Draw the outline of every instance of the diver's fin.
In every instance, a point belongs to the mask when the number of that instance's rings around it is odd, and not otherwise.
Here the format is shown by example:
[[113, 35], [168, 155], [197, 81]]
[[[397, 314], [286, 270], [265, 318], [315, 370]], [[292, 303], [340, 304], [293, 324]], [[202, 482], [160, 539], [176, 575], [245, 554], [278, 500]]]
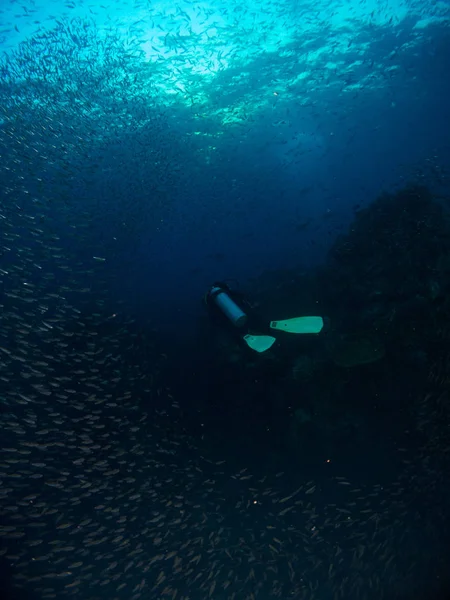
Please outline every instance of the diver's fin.
[[270, 348], [276, 340], [274, 337], [265, 335], [252, 335], [248, 334], [243, 337], [243, 339], [245, 342], [251, 349], [256, 351], [256, 352], [260, 353], [264, 352]]
[[322, 330], [324, 323], [322, 317], [314, 316], [306, 316], [302, 317], [298, 317], [280, 321], [271, 321], [270, 328], [296, 334], [317, 334]]

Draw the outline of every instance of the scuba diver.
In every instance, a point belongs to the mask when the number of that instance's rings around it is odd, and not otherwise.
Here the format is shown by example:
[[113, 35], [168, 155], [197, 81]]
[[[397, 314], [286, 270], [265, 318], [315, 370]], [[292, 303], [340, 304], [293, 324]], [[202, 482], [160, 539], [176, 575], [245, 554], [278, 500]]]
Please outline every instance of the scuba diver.
[[233, 331], [243, 343], [251, 349], [259, 353], [263, 353], [270, 349], [278, 338], [271, 334], [277, 331], [281, 331], [291, 334], [317, 334], [322, 331], [324, 324], [323, 318], [319, 316], [301, 316], [283, 320], [263, 321], [255, 312], [252, 306], [241, 292], [231, 289], [225, 282], [215, 282], [204, 296], [205, 304], [213, 320]]

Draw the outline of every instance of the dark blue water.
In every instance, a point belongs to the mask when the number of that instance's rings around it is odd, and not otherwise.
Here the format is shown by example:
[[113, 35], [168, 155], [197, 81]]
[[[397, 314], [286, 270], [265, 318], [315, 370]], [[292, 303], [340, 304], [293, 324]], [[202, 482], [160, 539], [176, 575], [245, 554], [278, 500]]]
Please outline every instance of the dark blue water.
[[[445, 598], [448, 592], [449, 343], [450, 241], [449, 201], [450, 47], [448, 2], [274, 3], [53, 3], [22, 0], [0, 6], [0, 415], [2, 435], [0, 466], [1, 592], [8, 598], [244, 599]], [[236, 328], [207, 296], [216, 281], [249, 318], [246, 329]], [[323, 330], [307, 334], [275, 331], [270, 322], [306, 316], [323, 317]], [[255, 352], [244, 340], [245, 333], [275, 337], [268, 352]]]

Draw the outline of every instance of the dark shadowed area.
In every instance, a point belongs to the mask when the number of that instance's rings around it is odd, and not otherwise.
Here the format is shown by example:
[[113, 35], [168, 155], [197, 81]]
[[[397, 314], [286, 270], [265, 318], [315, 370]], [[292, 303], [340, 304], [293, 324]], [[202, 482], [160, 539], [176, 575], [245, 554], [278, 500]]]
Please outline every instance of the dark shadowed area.
[[75, 0], [18, 0], [0, 4], [0, 596], [6, 600], [443, 600], [450, 597], [450, 429], [450, 78], [449, 2], [316, 2], [264, 0], [258, 3], [130, 0], [98, 4]]

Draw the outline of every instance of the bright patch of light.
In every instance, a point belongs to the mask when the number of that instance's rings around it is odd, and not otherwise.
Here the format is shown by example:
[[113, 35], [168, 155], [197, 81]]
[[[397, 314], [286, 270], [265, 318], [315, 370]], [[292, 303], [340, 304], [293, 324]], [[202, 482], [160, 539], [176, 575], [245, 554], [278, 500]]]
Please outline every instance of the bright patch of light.
[[[385, 86], [385, 78], [376, 74], [387, 69], [373, 61], [368, 74], [366, 56], [378, 31], [394, 35], [402, 30], [407, 20], [416, 22], [417, 39], [421, 36], [420, 30], [448, 18], [448, 3], [425, 0], [419, 3], [411, 0], [369, 0], [365, 2], [318, 0], [312, 5], [301, 0], [264, 0], [243, 3], [239, 0], [181, 1], [165, 0], [161, 1], [133, 0], [125, 3], [121, 0], [86, 5], [75, 0], [71, 11], [61, 0], [34, 0], [32, 14], [17, 18], [17, 2], [1, 8], [7, 47], [38, 28], [42, 31], [53, 28], [58, 19], [84, 18], [93, 20], [105, 37], [111, 32], [119, 32], [130, 55], [141, 57], [143, 73], [148, 80], [148, 88], [138, 90], [144, 96], [158, 94], [158, 101], [169, 106], [188, 107], [200, 120], [205, 114], [225, 125], [243, 123], [279, 105], [293, 101], [298, 105], [310, 104], [315, 94], [330, 85], [340, 85], [343, 92], [369, 86]], [[403, 42], [403, 50], [416, 42], [413, 35]]]

